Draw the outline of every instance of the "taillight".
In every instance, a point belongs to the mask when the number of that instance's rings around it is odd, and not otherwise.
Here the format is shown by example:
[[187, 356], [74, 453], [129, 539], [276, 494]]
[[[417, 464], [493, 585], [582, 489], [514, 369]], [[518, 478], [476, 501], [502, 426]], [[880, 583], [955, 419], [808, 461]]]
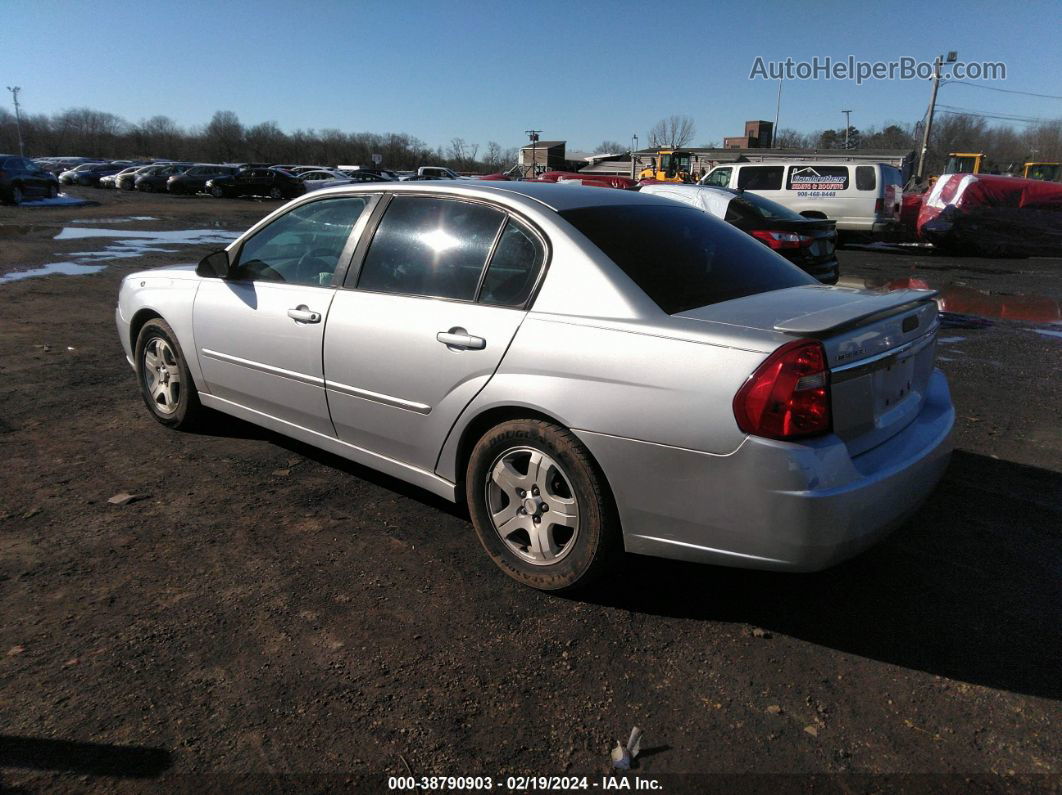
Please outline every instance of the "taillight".
[[771, 354], [748, 379], [735, 396], [733, 403], [734, 414], [739, 428], [746, 433], [777, 439], [788, 439], [826, 433], [831, 427], [829, 374], [823, 345], [818, 341], [804, 339], [788, 343]]
[[884, 201], [881, 197], [875, 200], [875, 207], [874, 212], [878, 215], [882, 214], [884, 210]]
[[791, 232], [766, 230], [751, 230], [750, 234], [773, 249], [777, 250], [784, 249], [794, 249], [808, 246], [814, 241], [812, 237]]

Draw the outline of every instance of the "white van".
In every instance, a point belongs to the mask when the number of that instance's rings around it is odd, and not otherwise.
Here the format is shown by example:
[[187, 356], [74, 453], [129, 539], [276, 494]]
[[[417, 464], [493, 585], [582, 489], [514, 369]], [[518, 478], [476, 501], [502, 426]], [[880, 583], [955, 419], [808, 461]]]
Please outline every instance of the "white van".
[[700, 184], [744, 190], [763, 196], [810, 218], [835, 219], [838, 232], [877, 235], [898, 223], [902, 199], [903, 179], [899, 169], [883, 163], [871, 164], [784, 161], [765, 163], [738, 163], [718, 166], [701, 179]]

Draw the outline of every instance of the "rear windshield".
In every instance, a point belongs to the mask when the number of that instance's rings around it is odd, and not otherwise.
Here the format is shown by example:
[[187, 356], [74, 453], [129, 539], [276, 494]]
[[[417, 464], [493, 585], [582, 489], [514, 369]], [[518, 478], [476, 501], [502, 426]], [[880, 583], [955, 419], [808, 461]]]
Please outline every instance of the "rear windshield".
[[613, 261], [666, 313], [674, 314], [694, 308], [760, 293], [796, 286], [817, 283], [814, 279], [756, 240], [737, 229], [694, 208], [636, 205], [583, 208], [559, 212], [563, 217], [587, 237]]
[[778, 203], [762, 197], [753, 193], [743, 193], [731, 200], [728, 210], [736, 211], [741, 217], [760, 218], [771, 220], [805, 220], [803, 216], [792, 210]]

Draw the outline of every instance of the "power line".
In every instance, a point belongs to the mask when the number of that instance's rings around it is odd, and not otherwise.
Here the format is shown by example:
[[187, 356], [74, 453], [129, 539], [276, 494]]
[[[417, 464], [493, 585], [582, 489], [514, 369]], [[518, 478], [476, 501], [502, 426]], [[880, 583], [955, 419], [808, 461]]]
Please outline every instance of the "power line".
[[939, 105], [940, 112], [952, 115], [964, 115], [1027, 124], [1044, 124], [1052, 122], [1049, 119], [998, 114], [987, 113], [954, 107], [955, 106]]
[[1020, 90], [1006, 89], [974, 83], [969, 81], [952, 79], [946, 79], [941, 82], [947, 84], [958, 84], [970, 86], [998, 92], [1043, 98], [1062, 100], [1062, 96], [1021, 91]]

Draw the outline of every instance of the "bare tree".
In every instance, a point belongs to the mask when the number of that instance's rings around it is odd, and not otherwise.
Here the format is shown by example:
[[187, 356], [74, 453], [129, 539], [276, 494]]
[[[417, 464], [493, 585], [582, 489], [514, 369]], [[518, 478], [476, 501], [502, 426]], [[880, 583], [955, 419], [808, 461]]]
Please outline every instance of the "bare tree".
[[594, 151], [595, 154], [620, 154], [628, 151], [629, 147], [614, 141], [606, 139], [599, 144]]
[[237, 160], [244, 146], [244, 130], [236, 114], [231, 111], [216, 111], [204, 131], [204, 135], [209, 144], [214, 159], [220, 162], [229, 162]]
[[649, 131], [648, 138], [650, 147], [677, 148], [687, 145], [695, 136], [695, 125], [693, 120], [690, 116], [674, 114], [657, 122]]

